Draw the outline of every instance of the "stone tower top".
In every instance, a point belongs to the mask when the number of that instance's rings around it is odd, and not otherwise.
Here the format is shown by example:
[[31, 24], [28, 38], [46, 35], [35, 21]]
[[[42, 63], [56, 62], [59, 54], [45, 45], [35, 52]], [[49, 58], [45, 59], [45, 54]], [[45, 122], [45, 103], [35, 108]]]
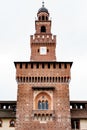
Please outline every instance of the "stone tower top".
[[37, 15], [37, 20], [35, 20], [35, 34], [30, 36], [31, 37], [30, 39], [31, 51], [31, 55], [30, 60], [33, 61], [56, 61], [55, 51], [56, 45], [56, 36], [55, 36], [51, 34], [51, 20], [49, 18], [49, 13], [47, 8], [45, 8], [44, 3], [43, 1], [42, 3], [42, 7], [38, 10]]

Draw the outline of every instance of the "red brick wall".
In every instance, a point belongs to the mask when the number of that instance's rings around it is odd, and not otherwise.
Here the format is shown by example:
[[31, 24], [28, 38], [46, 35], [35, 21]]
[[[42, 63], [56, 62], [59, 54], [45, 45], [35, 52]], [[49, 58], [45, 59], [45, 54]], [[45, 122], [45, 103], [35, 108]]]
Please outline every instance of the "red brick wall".
[[[17, 106], [17, 119], [16, 130], [36, 130], [41, 129], [50, 130], [54, 130], [58, 129], [63, 130], [70, 130], [70, 113], [69, 96], [69, 83], [67, 82], [62, 82], [62, 80], [59, 84], [59, 82], [47, 82], [41, 83], [43, 82], [36, 83], [38, 82], [31, 82], [31, 83], [24, 81], [26, 82], [18, 82], [18, 89]], [[34, 121], [33, 118], [33, 99], [34, 95], [33, 94], [34, 90], [31, 88], [34, 86], [46, 86], [44, 87], [50, 86], [48, 87], [52, 86], [56, 89], [50, 91], [54, 91], [53, 92], [53, 120], [51, 121], [47, 121], [47, 123], [41, 123], [38, 121]], [[35, 63], [32, 70], [29, 63], [28, 68], [25, 68], [25, 64], [26, 64], [25, 62], [22, 66], [22, 68], [18, 67], [21, 65], [19, 64], [17, 64], [16, 67], [17, 71], [16, 74], [17, 77], [38, 76], [42, 77], [51, 76], [53, 77], [58, 76], [62, 77], [63, 76], [70, 77], [70, 64], [67, 64], [67, 68], [64, 68], [64, 64], [61, 65], [62, 69], [58, 68], [59, 64], [56, 65], [57, 68], [54, 69], [52, 63], [50, 69], [47, 68], [43, 69], [41, 67], [41, 63], [38, 69], [37, 70], [36, 65]], [[45, 68], [47, 65], [46, 63], [46, 65]], [[48, 113], [50, 112], [49, 110]], [[51, 90], [47, 90], [49, 91]]]
[[[69, 99], [69, 88], [70, 72], [71, 64], [69, 61], [68, 63], [64, 62], [58, 63], [59, 62], [54, 62], [52, 61], [56, 61], [56, 56], [55, 52], [56, 46], [56, 36], [51, 35], [51, 22], [49, 19], [49, 13], [43, 12], [43, 11], [38, 14], [37, 13], [38, 20], [35, 21], [35, 34], [31, 36], [30, 40], [31, 50], [31, 62], [25, 62], [15, 63], [16, 67], [16, 78], [18, 85], [17, 100], [17, 104], [16, 125], [16, 130], [71, 130], [70, 110]], [[35, 110], [34, 106], [35, 100], [35, 95], [37, 91], [42, 93], [42, 91], [45, 97], [48, 93], [48, 95], [50, 107], [46, 110]], [[46, 47], [46, 54], [42, 55], [40, 52], [40, 47]], [[42, 120], [42, 116], [45, 118], [44, 123]], [[38, 116], [37, 120], [35, 120], [35, 116]], [[44, 30], [41, 30], [43, 26], [44, 26]], [[39, 20], [41, 16], [42, 20]], [[49, 117], [49, 120], [46, 119]], [[43, 19], [43, 15], [45, 16]]]
[[[51, 34], [49, 35], [46, 34], [46, 35], [41, 34], [43, 35], [40, 34], [38, 38], [38, 35], [32, 36], [31, 37], [31, 42], [30, 40], [31, 46], [31, 59], [30, 57], [31, 61], [55, 61], [56, 60], [56, 56], [55, 52], [57, 51], [55, 51], [56, 45], [56, 36], [52, 36]], [[41, 55], [40, 52], [40, 47], [47, 47], [47, 54], [45, 55]], [[41, 37], [45, 36], [44, 37], [44, 38]]]

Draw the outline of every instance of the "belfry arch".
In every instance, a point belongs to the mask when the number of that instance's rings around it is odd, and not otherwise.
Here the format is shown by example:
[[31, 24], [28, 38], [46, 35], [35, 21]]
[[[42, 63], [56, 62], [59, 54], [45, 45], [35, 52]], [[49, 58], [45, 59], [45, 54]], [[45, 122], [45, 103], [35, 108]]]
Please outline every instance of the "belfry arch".
[[45, 32], [44, 33], [46, 32], [46, 27], [45, 26], [41, 26], [41, 32]]

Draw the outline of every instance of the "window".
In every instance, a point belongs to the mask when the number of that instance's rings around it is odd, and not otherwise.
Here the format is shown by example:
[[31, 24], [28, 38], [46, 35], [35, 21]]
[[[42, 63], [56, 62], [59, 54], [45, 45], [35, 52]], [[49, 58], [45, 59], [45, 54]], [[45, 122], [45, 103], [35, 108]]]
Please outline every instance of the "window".
[[46, 20], [48, 20], [48, 17], [46, 15]]
[[40, 82], [40, 77], [38, 77], [38, 82]]
[[39, 20], [41, 20], [41, 17], [39, 17]]
[[32, 82], [34, 82], [34, 77], [32, 77]]
[[29, 77], [29, 82], [31, 82], [31, 77]]
[[35, 82], [37, 82], [37, 77], [35, 77]]
[[45, 108], [45, 103], [46, 102], [42, 101], [42, 110], [46, 109]]
[[41, 101], [38, 101], [38, 109], [41, 109], [42, 107]]
[[12, 120], [10, 122], [10, 127], [15, 127], [15, 122], [16, 121]]
[[46, 27], [45, 26], [41, 26], [41, 32], [46, 32]]
[[71, 121], [72, 129], [80, 129], [80, 121], [78, 120], [73, 120]]
[[43, 21], [45, 19], [43, 15], [42, 18]]
[[0, 127], [2, 127], [2, 120], [0, 118]]
[[[49, 110], [53, 109], [52, 102], [51, 104], [52, 97], [46, 92], [40, 91], [42, 92], [38, 92], [40, 93], [36, 95], [33, 105], [33, 108], [36, 110], [46, 110], [51, 109]], [[44, 81], [44, 76], [43, 79]], [[46, 78], [46, 77], [45, 76], [45, 78]], [[40, 78], [40, 80], [41, 80], [41, 79]], [[51, 90], [50, 89], [50, 91], [51, 91]]]
[[45, 47], [40, 47], [40, 55], [46, 55], [47, 51], [47, 48]]
[[46, 101], [46, 109], [48, 109], [48, 101]]
[[6, 109], [6, 105], [5, 106], [4, 104], [3, 109]]
[[47, 101], [41, 100], [43, 101], [38, 101], [38, 109], [45, 110], [49, 109], [48, 108], [48, 101]]

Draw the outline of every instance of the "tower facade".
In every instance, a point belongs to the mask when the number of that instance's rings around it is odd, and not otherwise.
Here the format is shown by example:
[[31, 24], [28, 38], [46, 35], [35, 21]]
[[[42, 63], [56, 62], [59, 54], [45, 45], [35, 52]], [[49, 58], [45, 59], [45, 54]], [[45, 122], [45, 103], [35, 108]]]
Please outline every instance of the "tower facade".
[[31, 54], [29, 62], [15, 62], [16, 72], [16, 79], [18, 84], [17, 101], [16, 123], [16, 130], [71, 130], [71, 121], [70, 111], [69, 90], [69, 83], [71, 78], [70, 71], [72, 64], [72, 62], [60, 62], [56, 61], [56, 56], [55, 52], [56, 48], [56, 36], [51, 34], [51, 21], [49, 18], [49, 11], [44, 6], [44, 2], [41, 7], [38, 11], [37, 15], [37, 19], [35, 22], [35, 34], [31, 36], [30, 37]]

